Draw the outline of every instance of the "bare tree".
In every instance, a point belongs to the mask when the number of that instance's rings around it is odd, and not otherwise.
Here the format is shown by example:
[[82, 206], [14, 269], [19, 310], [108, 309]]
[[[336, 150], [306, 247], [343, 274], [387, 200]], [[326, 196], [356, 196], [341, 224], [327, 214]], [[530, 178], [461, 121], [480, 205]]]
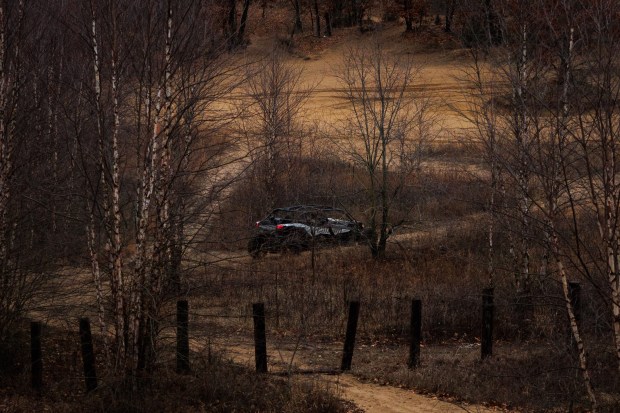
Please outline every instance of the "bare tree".
[[[596, 224], [598, 239], [596, 253], [584, 247], [590, 234], [588, 223], [584, 220], [573, 221], [573, 234], [577, 244], [581, 270], [595, 285], [599, 284], [584, 260], [594, 260], [597, 264], [597, 272], [603, 273], [605, 296], [610, 308], [616, 358], [620, 369], [620, 208], [620, 186], [618, 180], [619, 166], [616, 159], [620, 153], [618, 148], [620, 111], [617, 103], [620, 96], [620, 75], [618, 58], [620, 34], [620, 26], [616, 20], [608, 17], [620, 13], [617, 2], [601, 1], [588, 8], [573, 5], [568, 11], [574, 11], [575, 16], [583, 16], [580, 22], [569, 19], [570, 26], [565, 29], [565, 43], [571, 46], [579, 42], [586, 45], [579, 48], [585, 55], [580, 56], [569, 47], [561, 62], [566, 71], [559, 78], [566, 84], [565, 89], [573, 93], [563, 92], [562, 111], [558, 117], [564, 135], [569, 134], [572, 142], [577, 145], [581, 163], [569, 163], [569, 157], [565, 161], [565, 167], [580, 178], [569, 189], [571, 194], [570, 200], [576, 215], [590, 216]], [[582, 80], [588, 87], [584, 89], [574, 87], [576, 74], [575, 67], [580, 62], [588, 76]], [[587, 203], [583, 199], [583, 194], [587, 194]]]
[[244, 4], [242, 13], [240, 21], [239, 29], [237, 35], [237, 43], [242, 45], [245, 40], [245, 32], [247, 24], [249, 10], [251, 2], [251, 0], [244, 0]]
[[233, 47], [237, 39], [237, 0], [227, 0], [227, 16], [225, 30], [225, 34], [229, 41], [229, 47]]
[[321, 35], [321, 25], [320, 21], [321, 19], [319, 5], [318, 0], [313, 0], [312, 7], [311, 11], [312, 9], [314, 16], [314, 22], [313, 26], [314, 30], [314, 36], [316, 37], [320, 37]]
[[[597, 136], [607, 136], [593, 125], [602, 123], [595, 110], [581, 106], [585, 100], [576, 84], [589, 80], [577, 79], [580, 63], [606, 61], [590, 54], [588, 48], [576, 49], [576, 33], [583, 11], [577, 2], [541, 2], [533, 4], [507, 2], [503, 5], [511, 18], [504, 20], [502, 30], [504, 42], [501, 48], [491, 51], [493, 57], [505, 57], [492, 60], [492, 65], [476, 65], [474, 77], [477, 91], [472, 118], [485, 151], [491, 179], [491, 213], [501, 213], [504, 221], [511, 220], [508, 242], [513, 261], [517, 296], [527, 298], [533, 277], [557, 277], [578, 356], [578, 367], [594, 411], [597, 407], [597, 398], [592, 384], [583, 330], [578, 324], [569, 293], [569, 281], [581, 275], [596, 287], [599, 283], [592, 273], [591, 264], [597, 260], [586, 245], [592, 234], [587, 228], [591, 221], [587, 217], [592, 209], [583, 196], [589, 192], [599, 194], [600, 175], [596, 172], [591, 175], [585, 171], [600, 171], [601, 161]], [[500, 209], [495, 196], [500, 195], [503, 201]], [[495, 273], [490, 260], [490, 275]], [[512, 193], [502, 187], [516, 188]], [[533, 271], [538, 261], [540, 271]], [[548, 43], [538, 43], [544, 38]], [[605, 101], [598, 96], [595, 101]]]
[[413, 24], [414, 14], [412, 0], [403, 0], [403, 11], [406, 29], [407, 32], [412, 32], [413, 30]]
[[300, 0], [289, 0], [291, 3], [293, 7], [294, 11], [294, 20], [292, 34], [296, 33], [303, 32], [303, 26], [301, 18], [301, 5]]
[[444, 31], [447, 33], [452, 33], [452, 25], [457, 7], [457, 0], [444, 0], [445, 4], [445, 18]]
[[[221, 4], [219, 8], [214, 4], [208, 7], [213, 11], [219, 11], [219, 18], [222, 18], [223, 33], [228, 45], [229, 50], [233, 50], [239, 46], [244, 44], [247, 24], [251, 2], [251, 0], [244, 0], [240, 18], [238, 22], [237, 4], [237, 0], [226, 0], [225, 4]], [[266, 4], [266, 2], [263, 7], [263, 17]]]
[[422, 27], [424, 18], [427, 14], [428, 4], [426, 0], [402, 0], [403, 14], [405, 22], [406, 32], [414, 32], [414, 20], [417, 16], [418, 27]]
[[[231, 65], [222, 58], [222, 47], [213, 48], [212, 39], [205, 35], [214, 23], [207, 18], [209, 5], [202, 2], [164, 3], [111, 0], [105, 4], [92, 2], [82, 10], [81, 20], [69, 21], [80, 39], [88, 39], [81, 51], [91, 63], [89, 71], [81, 74], [84, 86], [81, 98], [90, 103], [94, 119], [77, 108], [76, 124], [80, 125], [74, 136], [67, 136], [68, 141], [76, 141], [81, 150], [75, 157], [81, 166], [87, 207], [87, 236], [92, 273], [97, 292], [100, 329], [105, 338], [111, 329], [113, 339], [109, 346], [113, 364], [119, 373], [132, 377], [139, 371], [150, 370], [157, 359], [160, 312], [166, 300], [179, 292], [183, 259], [191, 240], [204, 225], [196, 214], [205, 210], [213, 192], [202, 187], [204, 177], [213, 174], [227, 162], [223, 158], [228, 147], [227, 141], [218, 138], [216, 128], [227, 121], [224, 110], [213, 108], [214, 102], [226, 106], [226, 96], [234, 86]], [[95, 140], [80, 130], [92, 130]], [[113, 304], [110, 310], [104, 304], [109, 298]]]
[[380, 43], [376, 42], [369, 47], [352, 49], [344, 56], [340, 79], [350, 110], [348, 121], [345, 121], [345, 139], [348, 143], [347, 150], [353, 161], [361, 165], [366, 173], [365, 183], [368, 202], [368, 243], [373, 257], [384, 257], [387, 241], [395, 224], [391, 220], [391, 210], [394, 201], [402, 191], [404, 185], [419, 166], [419, 154], [430, 138], [428, 108], [430, 101], [423, 96], [412, 96], [411, 87], [415, 84], [420, 68], [409, 59], [391, 56]]
[[304, 105], [312, 91], [312, 86], [301, 83], [302, 73], [301, 69], [286, 61], [282, 51], [275, 48], [264, 61], [252, 66], [247, 85], [247, 94], [250, 99], [246, 124], [244, 128], [249, 140], [250, 147], [254, 147], [254, 179], [262, 181], [261, 187], [266, 197], [264, 208], [272, 208], [285, 200], [289, 201], [297, 197], [292, 178], [294, 169], [297, 165], [302, 153], [303, 115]]
[[[578, 323], [569, 292], [570, 266], [567, 269], [565, 247], [560, 240], [565, 236], [560, 228], [566, 227], [565, 217], [570, 216], [575, 210], [572, 201], [575, 188], [572, 183], [575, 176], [567, 167], [571, 162], [574, 143], [570, 142], [569, 131], [572, 116], [570, 112], [569, 101], [574, 90], [571, 86], [576, 65], [575, 46], [575, 12], [568, 2], [559, 6], [563, 13], [560, 25], [555, 21], [547, 20], [541, 24], [549, 26], [555, 35], [555, 60], [560, 64], [552, 65], [551, 76], [559, 80], [556, 100], [548, 106], [553, 115], [549, 124], [544, 124], [541, 133], [534, 136], [533, 174], [543, 195], [542, 199], [535, 201], [537, 209], [542, 213], [542, 224], [545, 246], [550, 252], [551, 257], [543, 257], [543, 270], [546, 274], [548, 266], [553, 267], [560, 278], [562, 292], [573, 340], [576, 345], [579, 368], [593, 411], [597, 411], [597, 399], [590, 375], [587, 353], [583, 336], [583, 330]], [[545, 11], [547, 5], [541, 4], [540, 9]], [[547, 263], [552, 258], [554, 265]]]
[[490, 190], [487, 202], [488, 219], [487, 230], [487, 285], [491, 287], [495, 285], [496, 265], [496, 234], [499, 217], [499, 208], [501, 204], [502, 172], [502, 164], [499, 156], [502, 152], [502, 139], [500, 113], [495, 97], [502, 92], [495, 87], [498, 83], [496, 74], [487, 70], [478, 48], [471, 48], [471, 54], [473, 62], [471, 66], [464, 70], [464, 80], [470, 84], [471, 88], [466, 98], [465, 110], [456, 107], [452, 108], [473, 125], [474, 132], [472, 138], [474, 145], [481, 153], [486, 168], [489, 172], [488, 185]]
[[47, 20], [47, 16], [25, 1], [0, 1], [0, 340], [4, 340], [18, 321], [23, 317], [45, 281], [50, 279], [56, 262], [65, 251], [52, 245], [50, 233], [54, 232], [59, 238], [63, 238], [65, 227], [56, 216], [61, 213], [53, 184], [59, 177], [59, 160], [56, 136], [56, 113], [53, 106], [58, 94], [60, 60], [48, 53], [42, 53], [46, 46], [55, 49], [53, 38], [59, 33], [55, 30], [43, 31], [35, 23]]
[[365, 12], [370, 2], [369, 0], [327, 0], [328, 9], [329, 11], [330, 21], [334, 27], [348, 27], [357, 25], [361, 29]]
[[[13, 268], [11, 253], [13, 249], [12, 242], [14, 229], [10, 214], [10, 204], [14, 196], [10, 179], [14, 166], [14, 148], [16, 137], [16, 123], [15, 116], [19, 100], [21, 98], [20, 79], [22, 69], [19, 65], [20, 36], [12, 36], [22, 30], [24, 4], [20, 1], [17, 12], [10, 16], [5, 3], [0, 4], [0, 174], [0, 256], [2, 291], [0, 298], [0, 336], [4, 337], [7, 329], [19, 312], [21, 296], [20, 286], [23, 282], [17, 268]], [[8, 42], [11, 37], [15, 43], [9, 49]], [[7, 21], [15, 22], [8, 26]], [[12, 31], [7, 32], [7, 28]]]

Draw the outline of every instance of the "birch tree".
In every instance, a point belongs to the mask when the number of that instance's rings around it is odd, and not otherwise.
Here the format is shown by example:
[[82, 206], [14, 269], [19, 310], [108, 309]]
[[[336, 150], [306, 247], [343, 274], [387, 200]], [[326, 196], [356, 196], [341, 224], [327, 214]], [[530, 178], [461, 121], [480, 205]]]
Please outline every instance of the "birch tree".
[[[510, 16], [519, 15], [518, 24], [504, 23], [504, 45], [491, 53], [507, 56], [505, 61], [494, 61], [483, 73], [478, 65], [474, 77], [481, 92], [479, 102], [489, 102], [484, 105], [472, 106], [477, 113], [472, 118], [479, 131], [480, 140], [490, 158], [492, 199], [497, 192], [495, 166], [499, 168], [501, 187], [506, 183], [515, 187], [514, 196], [503, 190], [499, 192], [506, 200], [502, 212], [504, 217], [516, 220], [516, 238], [508, 237], [509, 247], [515, 266], [515, 284], [517, 295], [522, 295], [530, 285], [533, 276], [548, 278], [553, 277], [559, 281], [561, 298], [565, 307], [571, 335], [575, 344], [579, 371], [593, 410], [597, 410], [597, 399], [588, 365], [587, 344], [571, 303], [568, 282], [582, 276], [596, 285], [596, 280], [588, 275], [593, 257], [588, 256], [583, 244], [588, 231], [584, 226], [584, 190], [582, 183], [591, 181], [583, 178], [583, 165], [589, 162], [579, 158], [588, 151], [582, 142], [590, 141], [596, 133], [584, 132], [583, 128], [592, 112], [581, 107], [583, 90], [576, 87], [580, 64], [591, 59], [586, 48], [576, 51], [577, 33], [583, 11], [575, 2], [551, 2], [541, 1], [534, 5], [515, 2], [506, 4], [507, 10], [513, 10]], [[510, 92], [506, 110], [489, 107], [503, 94], [485, 95], [483, 85], [501, 85], [501, 78], [508, 86], [506, 90]], [[532, 271], [538, 259], [540, 271]], [[500, 146], [493, 148], [495, 142], [500, 142]], [[542, 249], [542, 256], [534, 254]]]
[[[587, 80], [588, 90], [584, 92], [580, 103], [569, 100], [566, 104], [575, 105], [577, 116], [571, 134], [580, 148], [584, 168], [581, 172], [583, 186], [573, 187], [573, 200], [582, 199], [582, 194], [587, 193], [588, 204], [585, 208], [595, 219], [599, 240], [597, 262], [606, 282], [605, 295], [609, 304], [615, 354], [620, 370], [620, 274], [618, 266], [620, 261], [619, 227], [620, 223], [620, 186], [618, 180], [619, 167], [617, 160], [619, 153], [620, 111], [617, 103], [620, 96], [620, 74], [618, 57], [620, 36], [620, 26], [615, 18], [620, 12], [617, 2], [601, 1], [595, 3], [584, 12], [587, 16], [580, 31], [582, 42], [586, 42], [589, 48], [585, 65], [588, 75]], [[575, 230], [575, 235], [589, 233], [582, 223]], [[582, 236], [575, 241], [581, 243], [585, 242]], [[582, 265], [583, 270], [587, 275], [590, 270]], [[582, 248], [579, 252], [583, 255], [588, 250]], [[574, 28], [570, 36], [575, 36]]]
[[[575, 28], [579, 18], [579, 7], [571, 7], [571, 2], [562, 2], [549, 12], [546, 4], [539, 5], [541, 11], [547, 11], [545, 23], [556, 37], [550, 42], [555, 44], [555, 55], [551, 58], [558, 63], [551, 65], [550, 75], [559, 80], [557, 98], [555, 102], [549, 104], [549, 108], [553, 115], [550, 119], [550, 124], [543, 129], [547, 132], [537, 136], [535, 143], [534, 167], [533, 171], [544, 195], [537, 205], [538, 209], [543, 213], [544, 242], [548, 247], [552, 257], [555, 272], [560, 278], [564, 302], [573, 340], [576, 345], [578, 365], [593, 411], [597, 411], [597, 399], [591, 379], [585, 341], [572, 304], [569, 289], [570, 266], [566, 266], [566, 254], [560, 240], [563, 236], [558, 228], [565, 226], [564, 219], [575, 212], [574, 195], [575, 174], [570, 171], [571, 157], [575, 146], [570, 137], [571, 129], [575, 126], [571, 114], [571, 102], [577, 95], [573, 86], [573, 77], [577, 63], [575, 48]], [[560, 10], [560, 18], [550, 14]], [[545, 258], [545, 269], [548, 264]]]
[[[85, 183], [87, 220], [86, 234], [93, 278], [97, 292], [100, 328], [104, 338], [111, 332], [110, 352], [112, 364], [119, 373], [133, 377], [140, 371], [151, 369], [157, 360], [160, 312], [167, 299], [179, 293], [183, 258], [188, 248], [186, 230], [206, 200], [198, 186], [206, 174], [214, 173], [221, 165], [226, 146], [221, 140], [209, 141], [204, 133], [225, 122], [225, 98], [233, 86], [231, 67], [220, 58], [225, 47], [217, 47], [205, 33], [214, 26], [207, 18], [209, 4], [195, 1], [176, 2], [109, 0], [103, 4], [92, 2], [82, 9], [82, 21], [75, 22], [76, 33], [88, 27], [80, 39], [87, 39], [83, 50], [91, 69], [84, 74], [84, 100], [92, 104], [93, 121], [84, 113], [80, 114], [82, 127], [93, 128], [96, 143], [83, 134], [68, 139], [76, 139], [81, 147], [90, 149], [79, 154]], [[109, 296], [113, 305], [110, 311], [103, 304]], [[216, 111], [215, 102], [222, 105]]]
[[[519, 25], [518, 30], [514, 30], [515, 38], [507, 40], [507, 47], [508, 59], [506, 73], [511, 85], [511, 98], [510, 107], [512, 112], [508, 120], [509, 136], [513, 148], [511, 160], [505, 164], [514, 180], [516, 192], [514, 200], [517, 205], [518, 224], [517, 239], [511, 239], [511, 252], [513, 256], [515, 268], [515, 285], [517, 292], [518, 300], [526, 300], [530, 293], [531, 275], [531, 261], [532, 237], [531, 210], [532, 206], [531, 169], [532, 145], [534, 138], [539, 132], [537, 114], [533, 113], [535, 104], [535, 87], [532, 83], [535, 64], [530, 45], [533, 28], [528, 22], [528, 12], [523, 4], [518, 4], [514, 9], [514, 14], [518, 17]], [[523, 309], [523, 304], [518, 306]]]
[[535, 46], [542, 26], [535, 17], [535, 11], [525, 2], [516, 1], [500, 4], [506, 13], [501, 20], [504, 43], [491, 51], [486, 44], [482, 50], [476, 49], [476, 53], [489, 53], [489, 63], [481, 64], [480, 55], [476, 55], [476, 60], [471, 72], [470, 78], [474, 87], [473, 104], [468, 116], [476, 126], [478, 139], [482, 145], [486, 162], [490, 170], [491, 197], [488, 205], [492, 214], [489, 232], [489, 282], [493, 277], [493, 225], [501, 215], [502, 221], [509, 222], [501, 228], [506, 235], [509, 255], [512, 262], [512, 278], [516, 294], [515, 307], [520, 315], [522, 333], [527, 334], [527, 326], [531, 313], [531, 286], [538, 274], [538, 242], [539, 218], [536, 214], [537, 193], [540, 189], [534, 175], [535, 143], [543, 137], [545, 125], [542, 108], [547, 88], [545, 80], [547, 65], [542, 48]]

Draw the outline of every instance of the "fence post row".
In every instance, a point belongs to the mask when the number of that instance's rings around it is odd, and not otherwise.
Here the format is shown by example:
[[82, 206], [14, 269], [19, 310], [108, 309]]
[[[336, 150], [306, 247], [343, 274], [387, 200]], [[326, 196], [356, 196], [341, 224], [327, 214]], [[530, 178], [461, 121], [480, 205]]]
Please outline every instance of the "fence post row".
[[254, 339], [255, 343], [255, 359], [256, 371], [259, 373], [267, 373], [268, 369], [267, 364], [266, 332], [265, 317], [265, 310], [264, 303], [254, 303], [253, 306]]
[[482, 296], [482, 324], [481, 347], [481, 359], [485, 359], [492, 356], [493, 336], [493, 332], [494, 304], [493, 300], [494, 290], [493, 288], [484, 288]]
[[42, 350], [41, 338], [42, 332], [42, 326], [41, 322], [31, 322], [31, 382], [33, 389], [40, 391], [43, 386], [43, 373]]
[[85, 381], [87, 392], [90, 392], [98, 387], [95, 367], [95, 358], [89, 318], [80, 318], [79, 323], [79, 331], [81, 344]]
[[[189, 307], [187, 300], [179, 300], [177, 304], [177, 371], [186, 372], [190, 371], [189, 356], [189, 333], [188, 329]], [[97, 388], [97, 380], [95, 368], [95, 359], [89, 318], [81, 318], [79, 322], [81, 346], [87, 391], [91, 391]], [[256, 371], [260, 373], [268, 372], [267, 359], [265, 310], [264, 303], [253, 303], [253, 310]], [[494, 308], [494, 288], [484, 288], [482, 296], [482, 317], [481, 358], [485, 359], [492, 356]], [[422, 304], [420, 299], [412, 299], [410, 327], [411, 337], [408, 363], [409, 369], [420, 365], [420, 347], [422, 331]], [[41, 343], [41, 322], [31, 322], [31, 354], [32, 388], [39, 390], [43, 387], [43, 369]], [[360, 301], [350, 301], [348, 319], [341, 367], [342, 371], [351, 370], [360, 306]], [[570, 282], [569, 289], [571, 303], [577, 322], [581, 317], [581, 299], [580, 295], [581, 287], [578, 282]]]
[[177, 372], [182, 373], [190, 372], [189, 353], [189, 333], [188, 329], [189, 311], [188, 300], [179, 300], [177, 303], [177, 326], [176, 349]]
[[355, 342], [356, 333], [359, 315], [360, 302], [356, 301], [352, 301], [349, 305], [349, 310], [346, 334], [344, 345], [343, 356], [341, 366], [341, 371], [350, 370], [351, 368], [352, 360]]
[[421, 325], [422, 319], [422, 305], [421, 300], [417, 299], [412, 300], [411, 313], [410, 330], [411, 338], [408, 365], [409, 368], [413, 368], [419, 366], [420, 362]]

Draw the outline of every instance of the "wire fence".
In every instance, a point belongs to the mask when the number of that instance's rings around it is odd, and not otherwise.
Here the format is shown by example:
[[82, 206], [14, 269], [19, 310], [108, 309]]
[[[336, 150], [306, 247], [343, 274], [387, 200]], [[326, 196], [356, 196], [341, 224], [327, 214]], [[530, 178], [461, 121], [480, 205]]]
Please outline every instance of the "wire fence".
[[[274, 374], [333, 374], [351, 369], [356, 346], [356, 334], [363, 332], [364, 323], [377, 322], [360, 301], [350, 301], [348, 311], [343, 311], [339, 318], [347, 321], [330, 327], [340, 331], [329, 340], [322, 340], [301, 327], [294, 331], [278, 329], [275, 325], [276, 315], [271, 304], [252, 302], [238, 307], [237, 314], [231, 313], [230, 309], [221, 305], [209, 306], [197, 299], [195, 307], [189, 300], [178, 300], [175, 306], [166, 306], [158, 323], [158, 364], [163, 365], [176, 365], [177, 372], [190, 372], [193, 359], [219, 357], [264, 373], [268, 371]], [[407, 341], [400, 343], [409, 347], [408, 358], [403, 358], [402, 363], [413, 369], [420, 364], [420, 345], [423, 335], [423, 309], [421, 300], [415, 298], [408, 303], [409, 315], [402, 320], [408, 330]], [[88, 392], [98, 386], [96, 367], [97, 350], [93, 340], [89, 318], [82, 316], [79, 320], [79, 349], [84, 382]], [[484, 359], [493, 355], [493, 333], [498, 307], [494, 299], [494, 289], [486, 289], [477, 297], [481, 315], [479, 329], [480, 333], [480, 357]], [[44, 386], [43, 371], [44, 364], [42, 346], [45, 334], [40, 321], [31, 322], [31, 379], [32, 387], [39, 390]], [[571, 284], [571, 298], [576, 314], [581, 315], [581, 290], [579, 284]], [[87, 308], [70, 304], [67, 308], [73, 311]], [[56, 317], [50, 315], [45, 322], [53, 325]], [[73, 363], [77, 364], [76, 350], [74, 346]], [[79, 375], [75, 365], [73, 381]], [[71, 330], [76, 330], [77, 323], [73, 323]], [[66, 315], [60, 319], [66, 323]]]

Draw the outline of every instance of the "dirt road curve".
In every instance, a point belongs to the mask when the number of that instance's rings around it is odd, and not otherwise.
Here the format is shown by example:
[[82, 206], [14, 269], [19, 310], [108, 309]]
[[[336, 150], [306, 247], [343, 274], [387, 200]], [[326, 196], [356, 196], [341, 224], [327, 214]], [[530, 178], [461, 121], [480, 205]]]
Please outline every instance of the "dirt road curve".
[[[314, 380], [322, 384], [326, 384], [340, 397], [353, 403], [367, 413], [401, 413], [460, 412], [497, 412], [501, 410], [476, 405], [470, 405], [458, 402], [443, 401], [431, 396], [418, 394], [413, 390], [362, 382], [350, 374], [309, 374], [297, 375], [293, 372], [293, 377], [300, 380]], [[320, 371], [320, 366], [314, 365], [305, 358], [302, 351], [294, 357], [290, 347], [278, 346], [274, 341], [270, 350], [273, 355], [270, 359], [269, 371], [274, 374], [280, 374], [290, 371]], [[242, 365], [252, 368], [254, 361], [254, 351], [251, 340], [239, 340], [232, 346], [228, 340], [220, 341], [216, 339], [212, 344], [216, 348], [223, 350], [226, 357]], [[199, 343], [192, 343], [192, 347], [197, 348]], [[294, 363], [289, 364], [294, 359]]]
[[338, 376], [323, 376], [323, 379], [334, 383], [337, 390], [344, 399], [349, 400], [368, 413], [415, 413], [438, 412], [488, 412], [495, 411], [479, 406], [471, 406], [451, 403], [418, 394], [411, 390], [360, 382], [355, 378], [349, 375], [342, 375]]

